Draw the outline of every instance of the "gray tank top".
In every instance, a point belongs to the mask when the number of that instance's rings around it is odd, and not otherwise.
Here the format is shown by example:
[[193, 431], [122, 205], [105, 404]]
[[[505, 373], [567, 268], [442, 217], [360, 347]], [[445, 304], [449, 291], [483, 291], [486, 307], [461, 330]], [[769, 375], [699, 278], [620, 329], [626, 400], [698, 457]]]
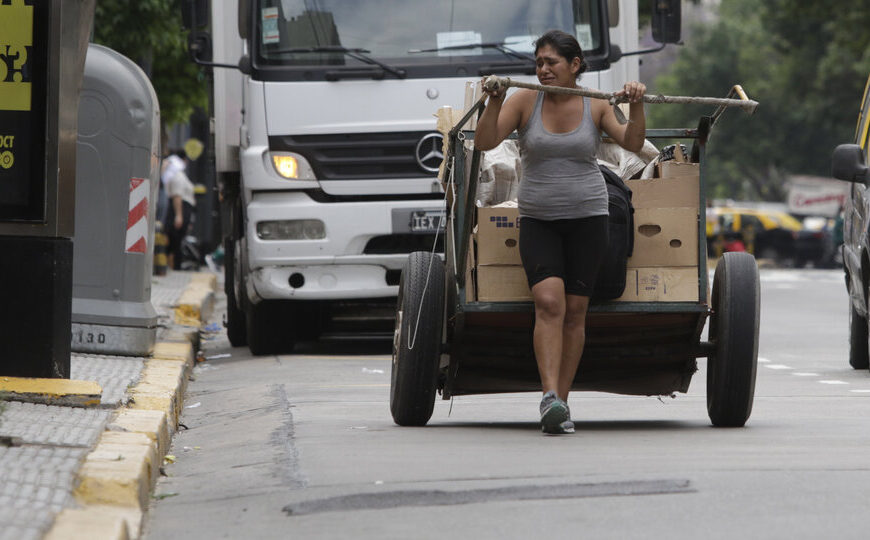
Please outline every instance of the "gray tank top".
[[575, 130], [567, 133], [550, 133], [544, 128], [542, 117], [543, 92], [539, 92], [531, 115], [525, 127], [519, 130], [519, 145], [523, 170], [523, 176], [519, 184], [518, 203], [520, 216], [544, 220], [569, 219], [581, 218], [608, 214], [608, 197], [605, 182], [596, 160], [600, 137], [591, 115], [590, 98], [583, 97], [583, 115], [581, 123]]

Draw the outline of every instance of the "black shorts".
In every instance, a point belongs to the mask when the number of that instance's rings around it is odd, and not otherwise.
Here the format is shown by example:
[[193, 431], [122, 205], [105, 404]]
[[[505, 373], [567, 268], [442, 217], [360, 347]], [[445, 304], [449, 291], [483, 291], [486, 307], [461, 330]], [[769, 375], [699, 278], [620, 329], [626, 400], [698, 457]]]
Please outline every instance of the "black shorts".
[[592, 296], [598, 272], [605, 255], [608, 244], [608, 215], [584, 218], [547, 221], [526, 217], [520, 219], [520, 254], [530, 288], [539, 282], [549, 277], [559, 277], [564, 281], [566, 294], [582, 296]]

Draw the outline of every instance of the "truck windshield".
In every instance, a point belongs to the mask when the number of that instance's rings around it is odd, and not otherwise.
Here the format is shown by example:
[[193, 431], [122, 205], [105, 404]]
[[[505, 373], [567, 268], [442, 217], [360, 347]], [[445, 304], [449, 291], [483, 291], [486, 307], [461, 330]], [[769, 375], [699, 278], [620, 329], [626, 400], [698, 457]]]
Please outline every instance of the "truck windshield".
[[[601, 50], [602, 14], [599, 8], [600, 0], [260, 0], [255, 6], [256, 30], [253, 41], [257, 64], [265, 69], [304, 72], [307, 79], [316, 74], [318, 66], [325, 70], [357, 69], [372, 66], [371, 59], [411, 77], [477, 75], [486, 66], [511, 64], [533, 69], [533, 41], [549, 29], [559, 29], [575, 35], [586, 53]], [[346, 54], [348, 50], [365, 51], [365, 57]]]

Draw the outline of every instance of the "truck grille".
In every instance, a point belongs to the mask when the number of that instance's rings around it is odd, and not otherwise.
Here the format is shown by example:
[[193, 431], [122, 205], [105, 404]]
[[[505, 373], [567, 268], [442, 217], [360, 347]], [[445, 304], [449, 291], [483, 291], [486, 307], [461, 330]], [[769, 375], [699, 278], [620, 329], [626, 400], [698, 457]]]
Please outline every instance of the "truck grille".
[[416, 148], [422, 137], [430, 133], [424, 132], [406, 132], [276, 136], [269, 137], [269, 148], [273, 151], [288, 151], [297, 153], [305, 157], [309, 162], [320, 180], [348, 180], [433, 177], [433, 173], [423, 170], [417, 162]]

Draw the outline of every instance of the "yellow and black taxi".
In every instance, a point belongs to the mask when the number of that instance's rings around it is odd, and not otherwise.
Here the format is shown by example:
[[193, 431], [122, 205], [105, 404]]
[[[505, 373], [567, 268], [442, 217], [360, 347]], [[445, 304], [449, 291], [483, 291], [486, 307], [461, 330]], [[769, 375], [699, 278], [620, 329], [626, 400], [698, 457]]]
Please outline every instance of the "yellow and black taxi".
[[787, 213], [782, 211], [728, 206], [707, 208], [707, 243], [711, 254], [727, 251], [748, 251], [758, 258], [771, 259], [780, 264], [789, 266], [805, 261], [809, 254], [808, 250], [810, 242], [805, 241], [801, 222]]

